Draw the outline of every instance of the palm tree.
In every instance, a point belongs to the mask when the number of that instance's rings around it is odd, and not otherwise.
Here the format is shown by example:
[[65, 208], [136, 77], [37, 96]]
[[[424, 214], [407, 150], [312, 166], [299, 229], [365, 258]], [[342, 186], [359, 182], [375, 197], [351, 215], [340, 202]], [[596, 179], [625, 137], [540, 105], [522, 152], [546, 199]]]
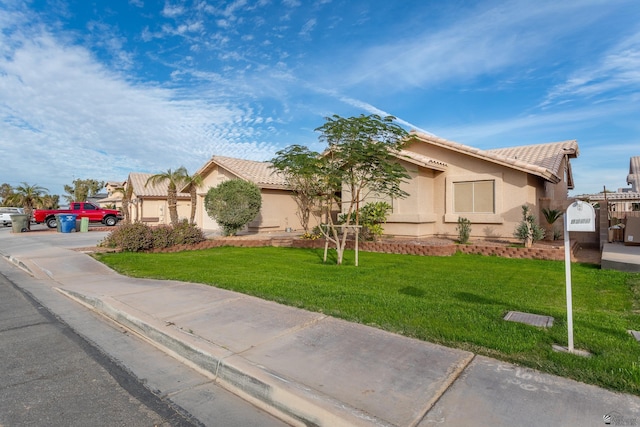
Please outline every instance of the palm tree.
[[545, 227], [545, 235], [548, 240], [555, 240], [555, 230], [553, 225], [558, 219], [562, 217], [564, 211], [560, 210], [543, 208], [542, 211], [548, 226]]
[[[36, 184], [32, 186], [24, 182], [14, 188], [14, 193], [7, 197], [6, 202], [13, 205], [24, 208], [25, 214], [31, 217], [33, 210], [37, 205], [42, 204], [46, 195], [47, 189]], [[28, 221], [27, 226], [30, 230], [30, 221]]]
[[153, 175], [146, 180], [145, 187], [149, 184], [157, 185], [168, 181], [167, 199], [169, 212], [171, 223], [174, 226], [178, 224], [177, 201], [177, 186], [183, 184], [188, 173], [186, 169], [181, 166], [173, 172], [170, 168], [165, 172]]
[[114, 190], [123, 192], [122, 205], [122, 210], [125, 222], [131, 222], [131, 214], [129, 208], [133, 194], [133, 185], [129, 179], [122, 187], [118, 187]]
[[196, 173], [193, 175], [186, 175], [183, 182], [185, 186], [189, 186], [191, 203], [190, 224], [195, 224], [195, 218], [197, 202], [197, 190], [203, 183], [203, 178], [200, 174]]

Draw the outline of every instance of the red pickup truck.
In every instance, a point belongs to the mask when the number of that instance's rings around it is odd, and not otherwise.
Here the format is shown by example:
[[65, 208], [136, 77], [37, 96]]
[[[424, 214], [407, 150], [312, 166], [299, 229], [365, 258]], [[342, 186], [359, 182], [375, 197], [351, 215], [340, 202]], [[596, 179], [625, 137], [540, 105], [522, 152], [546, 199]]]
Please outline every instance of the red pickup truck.
[[34, 210], [32, 214], [34, 223], [45, 223], [50, 228], [57, 228], [57, 220], [55, 215], [60, 214], [76, 214], [78, 219], [86, 217], [92, 222], [99, 222], [109, 226], [115, 226], [119, 221], [123, 219], [120, 211], [113, 209], [103, 209], [89, 202], [71, 202], [68, 209], [44, 210], [38, 209]]

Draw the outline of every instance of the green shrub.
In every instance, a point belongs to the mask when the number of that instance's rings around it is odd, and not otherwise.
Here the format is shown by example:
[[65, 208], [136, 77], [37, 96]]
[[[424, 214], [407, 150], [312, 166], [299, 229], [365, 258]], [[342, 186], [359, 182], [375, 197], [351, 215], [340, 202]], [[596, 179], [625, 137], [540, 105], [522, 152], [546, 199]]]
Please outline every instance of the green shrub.
[[174, 230], [172, 226], [168, 225], [159, 225], [152, 228], [153, 244], [153, 249], [162, 249], [170, 247], [175, 245], [174, 234]]
[[225, 235], [234, 235], [258, 216], [261, 206], [261, 195], [259, 187], [253, 183], [238, 179], [233, 179], [221, 183], [217, 186], [210, 189], [205, 197], [205, 207], [209, 216], [222, 226]]
[[142, 223], [122, 223], [106, 237], [102, 244], [108, 247], [116, 247], [128, 252], [135, 252], [147, 250], [153, 247], [154, 240], [152, 231], [150, 227]]
[[[388, 213], [392, 208], [390, 204], [386, 202], [381, 201], [379, 202], [369, 202], [359, 209], [359, 224], [362, 228], [360, 230], [360, 236], [365, 240], [376, 240], [383, 235], [384, 231], [382, 224], [386, 223]], [[345, 223], [347, 218], [346, 214], [342, 214], [338, 216], [338, 223]], [[352, 211], [351, 215], [350, 224], [355, 224], [356, 217], [356, 213]]]
[[122, 223], [99, 244], [106, 247], [119, 248], [123, 251], [132, 252], [144, 251], [154, 249], [163, 249], [180, 244], [196, 244], [206, 240], [204, 234], [201, 229], [185, 220], [175, 226], [167, 225], [161, 225], [150, 227], [142, 223]]
[[183, 244], [189, 245], [194, 244], [200, 243], [206, 239], [202, 230], [194, 224], [190, 224], [186, 219], [181, 221], [177, 225], [173, 227], [171, 237], [172, 235], [172, 241], [174, 245]]
[[471, 232], [471, 222], [467, 218], [459, 217], [458, 220], [458, 225], [456, 226], [456, 230], [458, 233], [458, 241], [460, 244], [464, 244], [468, 243]]

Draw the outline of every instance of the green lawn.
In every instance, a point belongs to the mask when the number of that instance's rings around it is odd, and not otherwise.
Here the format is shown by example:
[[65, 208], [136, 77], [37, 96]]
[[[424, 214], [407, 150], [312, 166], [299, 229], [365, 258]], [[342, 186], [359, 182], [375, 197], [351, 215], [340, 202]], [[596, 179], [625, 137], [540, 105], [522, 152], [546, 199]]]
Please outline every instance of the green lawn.
[[[322, 263], [322, 250], [265, 247], [261, 248], [222, 247], [207, 250], [157, 254], [135, 253], [99, 254], [95, 257], [125, 275], [204, 283], [319, 312], [409, 336], [466, 350], [616, 390], [640, 395], [640, 345], [626, 330], [640, 330], [640, 274], [601, 270], [596, 265], [572, 264], [575, 347], [593, 353], [587, 358], [552, 351], [552, 344], [567, 345], [564, 262], [514, 259], [457, 254], [451, 257], [428, 257], [360, 252], [360, 267], [353, 266], [353, 252], [347, 252], [344, 266]], [[546, 329], [501, 320], [509, 310], [552, 316], [556, 319], [552, 328]]]

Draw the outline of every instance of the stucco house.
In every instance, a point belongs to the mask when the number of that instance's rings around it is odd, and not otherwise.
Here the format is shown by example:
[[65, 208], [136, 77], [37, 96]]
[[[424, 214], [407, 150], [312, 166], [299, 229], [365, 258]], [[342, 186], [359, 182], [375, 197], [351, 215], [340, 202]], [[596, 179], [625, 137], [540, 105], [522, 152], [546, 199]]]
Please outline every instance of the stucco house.
[[[203, 184], [198, 190], [196, 214], [196, 223], [205, 230], [216, 230], [221, 229], [215, 221], [209, 217], [205, 209], [204, 199], [209, 189], [229, 179], [241, 179], [252, 182], [260, 188], [262, 199], [262, 208], [257, 218], [248, 225], [248, 232], [261, 232], [295, 230], [301, 230], [302, 228], [297, 212], [297, 205], [291, 191], [284, 178], [270, 167], [272, 163], [253, 161], [221, 156], [213, 156], [197, 172], [203, 179]], [[181, 190], [188, 193], [190, 187], [186, 187]], [[310, 224], [311, 228], [317, 224]]]
[[[542, 225], [542, 208], [563, 209], [569, 204], [568, 191], [574, 187], [570, 160], [579, 156], [578, 144], [575, 140], [488, 150], [483, 150], [422, 133], [412, 131], [407, 145], [393, 155], [404, 166], [410, 177], [401, 187], [409, 197], [385, 200], [393, 206], [384, 230], [386, 234], [401, 237], [455, 236], [458, 218], [463, 217], [471, 220], [472, 236], [478, 238], [513, 238], [513, 232], [521, 219], [521, 205], [529, 205]], [[206, 213], [204, 199], [209, 189], [228, 179], [241, 179], [253, 182], [261, 189], [262, 207], [260, 214], [247, 228], [251, 232], [302, 230], [295, 201], [285, 179], [271, 168], [269, 163], [213, 155], [197, 172], [203, 179], [203, 185], [198, 188], [195, 221], [203, 230], [220, 230], [218, 224]], [[150, 174], [130, 173], [127, 184], [133, 186], [133, 195], [129, 208], [132, 220], [142, 221], [152, 225], [169, 223], [166, 184], [145, 186]], [[178, 214], [180, 218], [190, 218], [189, 186], [178, 189]], [[310, 228], [316, 225], [317, 218], [311, 218]]]
[[[171, 224], [168, 208], [167, 194], [168, 192], [168, 182], [164, 182], [156, 184], [150, 183], [146, 186], [147, 180], [154, 174], [140, 173], [132, 173], [129, 174], [126, 185], [132, 187], [132, 191], [131, 200], [128, 204], [128, 208], [132, 222], [142, 222], [150, 225]], [[191, 208], [190, 195], [187, 193], [178, 192], [177, 197], [177, 207], [179, 219], [189, 219]]]
[[124, 188], [126, 184], [126, 181], [122, 182], [118, 181], [109, 181], [105, 183], [106, 196], [102, 197], [95, 201], [98, 204], [103, 208], [112, 207], [119, 209], [122, 207], [122, 200], [124, 196]]
[[616, 192], [602, 192], [595, 194], [584, 194], [576, 197], [588, 201], [594, 204], [597, 203], [601, 206], [607, 205], [607, 209], [610, 219], [616, 218], [620, 220], [625, 218], [630, 215], [637, 216], [640, 211], [640, 156], [632, 156], [630, 160], [629, 172], [625, 180], [631, 187], [618, 188]]
[[563, 209], [568, 205], [568, 190], [574, 188], [570, 160], [580, 154], [576, 140], [489, 150], [482, 150], [423, 133], [412, 131], [410, 142], [394, 155], [406, 169], [411, 178], [401, 188], [409, 194], [407, 198], [387, 200], [392, 206], [392, 211], [385, 226], [385, 233], [400, 237], [455, 236], [458, 218], [463, 217], [471, 220], [472, 236], [482, 238], [512, 238], [514, 230], [521, 219], [521, 205], [529, 205], [539, 220], [542, 208]]
[[633, 192], [640, 193], [640, 156], [634, 156], [630, 158], [630, 162], [629, 173], [627, 177], [627, 184], [631, 185], [631, 191]]

